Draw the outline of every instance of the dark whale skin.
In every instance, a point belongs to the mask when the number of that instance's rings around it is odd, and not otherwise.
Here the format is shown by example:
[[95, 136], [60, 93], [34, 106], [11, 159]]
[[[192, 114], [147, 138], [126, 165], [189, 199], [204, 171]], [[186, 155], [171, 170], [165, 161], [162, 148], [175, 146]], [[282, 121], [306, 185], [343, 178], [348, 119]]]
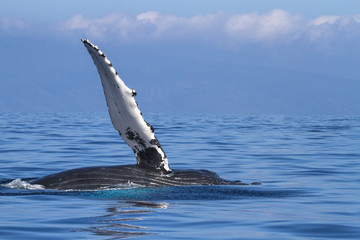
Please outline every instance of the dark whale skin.
[[192, 185], [248, 185], [238, 181], [230, 181], [222, 179], [214, 172], [207, 170], [172, 170], [172, 173], [166, 174], [150, 169], [140, 167], [136, 165], [125, 165], [121, 166], [88, 167], [73, 169], [42, 177], [31, 182], [31, 184], [38, 184], [43, 185], [46, 189], [67, 190], [94, 190], [112, 187], [118, 185], [131, 183], [140, 185], [146, 187], [177, 186]]

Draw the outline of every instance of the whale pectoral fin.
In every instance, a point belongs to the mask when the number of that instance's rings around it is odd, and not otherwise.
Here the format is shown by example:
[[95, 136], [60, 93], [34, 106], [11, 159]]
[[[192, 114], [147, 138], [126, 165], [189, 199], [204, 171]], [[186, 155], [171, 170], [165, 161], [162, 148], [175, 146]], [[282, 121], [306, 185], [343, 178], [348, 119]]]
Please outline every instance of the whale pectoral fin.
[[103, 88], [110, 117], [113, 125], [120, 135], [133, 151], [137, 159], [137, 163], [140, 167], [144, 167], [159, 170], [167, 173], [171, 171], [167, 158], [159, 142], [155, 136], [153, 127], [144, 120], [140, 111], [134, 98], [136, 94], [135, 90], [128, 88], [118, 75], [112, 64], [106, 57], [104, 53], [96, 46], [86, 39], [81, 39], [90, 54], [98, 71]]

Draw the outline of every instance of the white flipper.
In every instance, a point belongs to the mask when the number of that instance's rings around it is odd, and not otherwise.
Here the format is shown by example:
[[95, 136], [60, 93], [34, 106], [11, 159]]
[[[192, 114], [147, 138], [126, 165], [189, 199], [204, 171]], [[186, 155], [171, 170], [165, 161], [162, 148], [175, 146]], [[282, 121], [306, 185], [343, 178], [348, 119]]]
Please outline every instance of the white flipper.
[[138, 166], [159, 170], [166, 173], [171, 172], [166, 155], [162, 149], [160, 144], [155, 136], [153, 127], [144, 120], [140, 111], [134, 98], [136, 92], [128, 88], [120, 78], [110, 62], [106, 57], [104, 53], [99, 50], [99, 48], [86, 39], [81, 39], [90, 54], [99, 73], [105, 96], [111, 120], [114, 127], [129, 146], [133, 150], [136, 157]]

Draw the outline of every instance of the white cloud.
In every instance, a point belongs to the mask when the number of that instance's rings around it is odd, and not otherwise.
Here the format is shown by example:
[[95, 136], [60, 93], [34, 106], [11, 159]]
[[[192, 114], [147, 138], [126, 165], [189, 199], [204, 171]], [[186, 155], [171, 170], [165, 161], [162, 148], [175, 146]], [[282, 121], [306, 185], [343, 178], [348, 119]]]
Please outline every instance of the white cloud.
[[76, 15], [71, 18], [65, 22], [60, 24], [60, 30], [67, 32], [76, 32], [80, 31], [94, 38], [103, 38], [109, 35], [113, 36], [114, 34], [119, 37], [128, 38], [130, 33], [137, 30], [136, 26], [134, 25], [136, 22], [133, 17], [120, 13], [113, 13], [102, 18], [88, 19], [81, 15]]
[[352, 17], [355, 22], [360, 23], [360, 14], [356, 15], [355, 15]]
[[73, 30], [84, 29], [88, 28], [91, 22], [92, 21], [85, 19], [81, 14], [80, 16], [79, 14], [74, 16], [67, 21], [62, 24], [62, 27], [67, 30]]
[[244, 14], [239, 14], [227, 16], [223, 13], [199, 15], [191, 17], [184, 17], [172, 15], [162, 15], [155, 11], [150, 11], [139, 14], [135, 16], [117, 12], [108, 15], [101, 18], [90, 19], [80, 15], [76, 15], [65, 22], [60, 24], [60, 29], [64, 32], [70, 33], [78, 32], [90, 38], [114, 39], [121, 41], [131, 41], [175, 39], [182, 39], [214, 41], [235, 42], [289, 42], [301, 39], [306, 39], [313, 41], [324, 38], [341, 37], [342, 34], [352, 31], [360, 31], [357, 24], [360, 24], [360, 15], [348, 16], [320, 16], [314, 19], [306, 19], [300, 15], [294, 14], [278, 9], [276, 9], [270, 12], [261, 14], [256, 12]]
[[320, 26], [318, 25], [327, 24], [333, 24], [338, 20], [340, 19], [340, 16], [321, 16], [311, 21], [310, 22], [311, 25]]
[[252, 13], [240, 15], [235, 15], [229, 18], [227, 22], [225, 27], [227, 32], [230, 36], [234, 36], [241, 39], [264, 40], [279, 38], [289, 37], [293, 38], [297, 36], [300, 31], [303, 20], [301, 16], [297, 15], [292, 15], [282, 10], [277, 9], [265, 14], [261, 15], [257, 13]]
[[1, 20], [0, 18], [0, 29], [3, 30], [14, 30], [21, 29], [25, 28], [26, 25], [25, 22], [22, 21], [17, 19], [6, 18], [2, 18]]
[[144, 13], [140, 14], [139, 14], [136, 16], [137, 20], [142, 21], [149, 21], [149, 22], [154, 24], [157, 19], [158, 19], [159, 15], [156, 11], [151, 11], [147, 12]]
[[209, 32], [213, 32], [214, 28], [218, 28], [217, 24], [222, 17], [220, 12], [220, 14], [216, 14], [200, 15], [187, 18], [170, 15], [159, 16], [159, 15], [155, 18], [153, 18], [151, 23], [155, 30], [149, 36], [158, 38], [162, 37], [170, 38], [174, 37], [178, 38], [189, 37], [197, 36], [198, 37], [203, 34], [207, 35]]
[[81, 31], [90, 37], [101, 38], [105, 35], [117, 36], [120, 40], [137, 40], [145, 38], [161, 38], [182, 37], [186, 35], [209, 31], [217, 22], [221, 17], [221, 14], [216, 14], [200, 15], [188, 18], [171, 15], [160, 15], [156, 12], [151, 11], [132, 16], [117, 12], [106, 16], [102, 18], [92, 19], [88, 19], [81, 15], [76, 15], [59, 25], [61, 30], [67, 32]]

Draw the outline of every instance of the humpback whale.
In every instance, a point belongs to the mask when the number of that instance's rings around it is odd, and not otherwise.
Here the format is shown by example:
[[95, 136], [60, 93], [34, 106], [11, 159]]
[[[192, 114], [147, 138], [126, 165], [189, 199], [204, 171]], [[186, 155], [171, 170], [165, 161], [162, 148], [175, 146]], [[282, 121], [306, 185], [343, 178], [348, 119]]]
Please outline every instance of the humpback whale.
[[31, 182], [33, 184], [38, 184], [42, 185], [47, 189], [72, 190], [90, 190], [107, 188], [123, 184], [131, 183], [147, 187], [168, 186], [199, 185], [246, 185], [240, 181], [229, 181], [221, 178], [214, 172], [206, 170], [178, 170], [170, 168], [167, 157], [164, 151], [154, 133], [154, 129], [149, 123], [145, 121], [141, 113], [135, 100], [136, 91], [127, 87], [121, 79], [111, 63], [100, 49], [89, 41], [85, 39], [81, 40], [89, 53], [98, 71], [103, 89], [110, 117], [113, 125], [125, 142], [127, 143], [134, 153], [137, 161], [137, 165], [113, 166], [85, 167], [61, 172], [42, 177]]

